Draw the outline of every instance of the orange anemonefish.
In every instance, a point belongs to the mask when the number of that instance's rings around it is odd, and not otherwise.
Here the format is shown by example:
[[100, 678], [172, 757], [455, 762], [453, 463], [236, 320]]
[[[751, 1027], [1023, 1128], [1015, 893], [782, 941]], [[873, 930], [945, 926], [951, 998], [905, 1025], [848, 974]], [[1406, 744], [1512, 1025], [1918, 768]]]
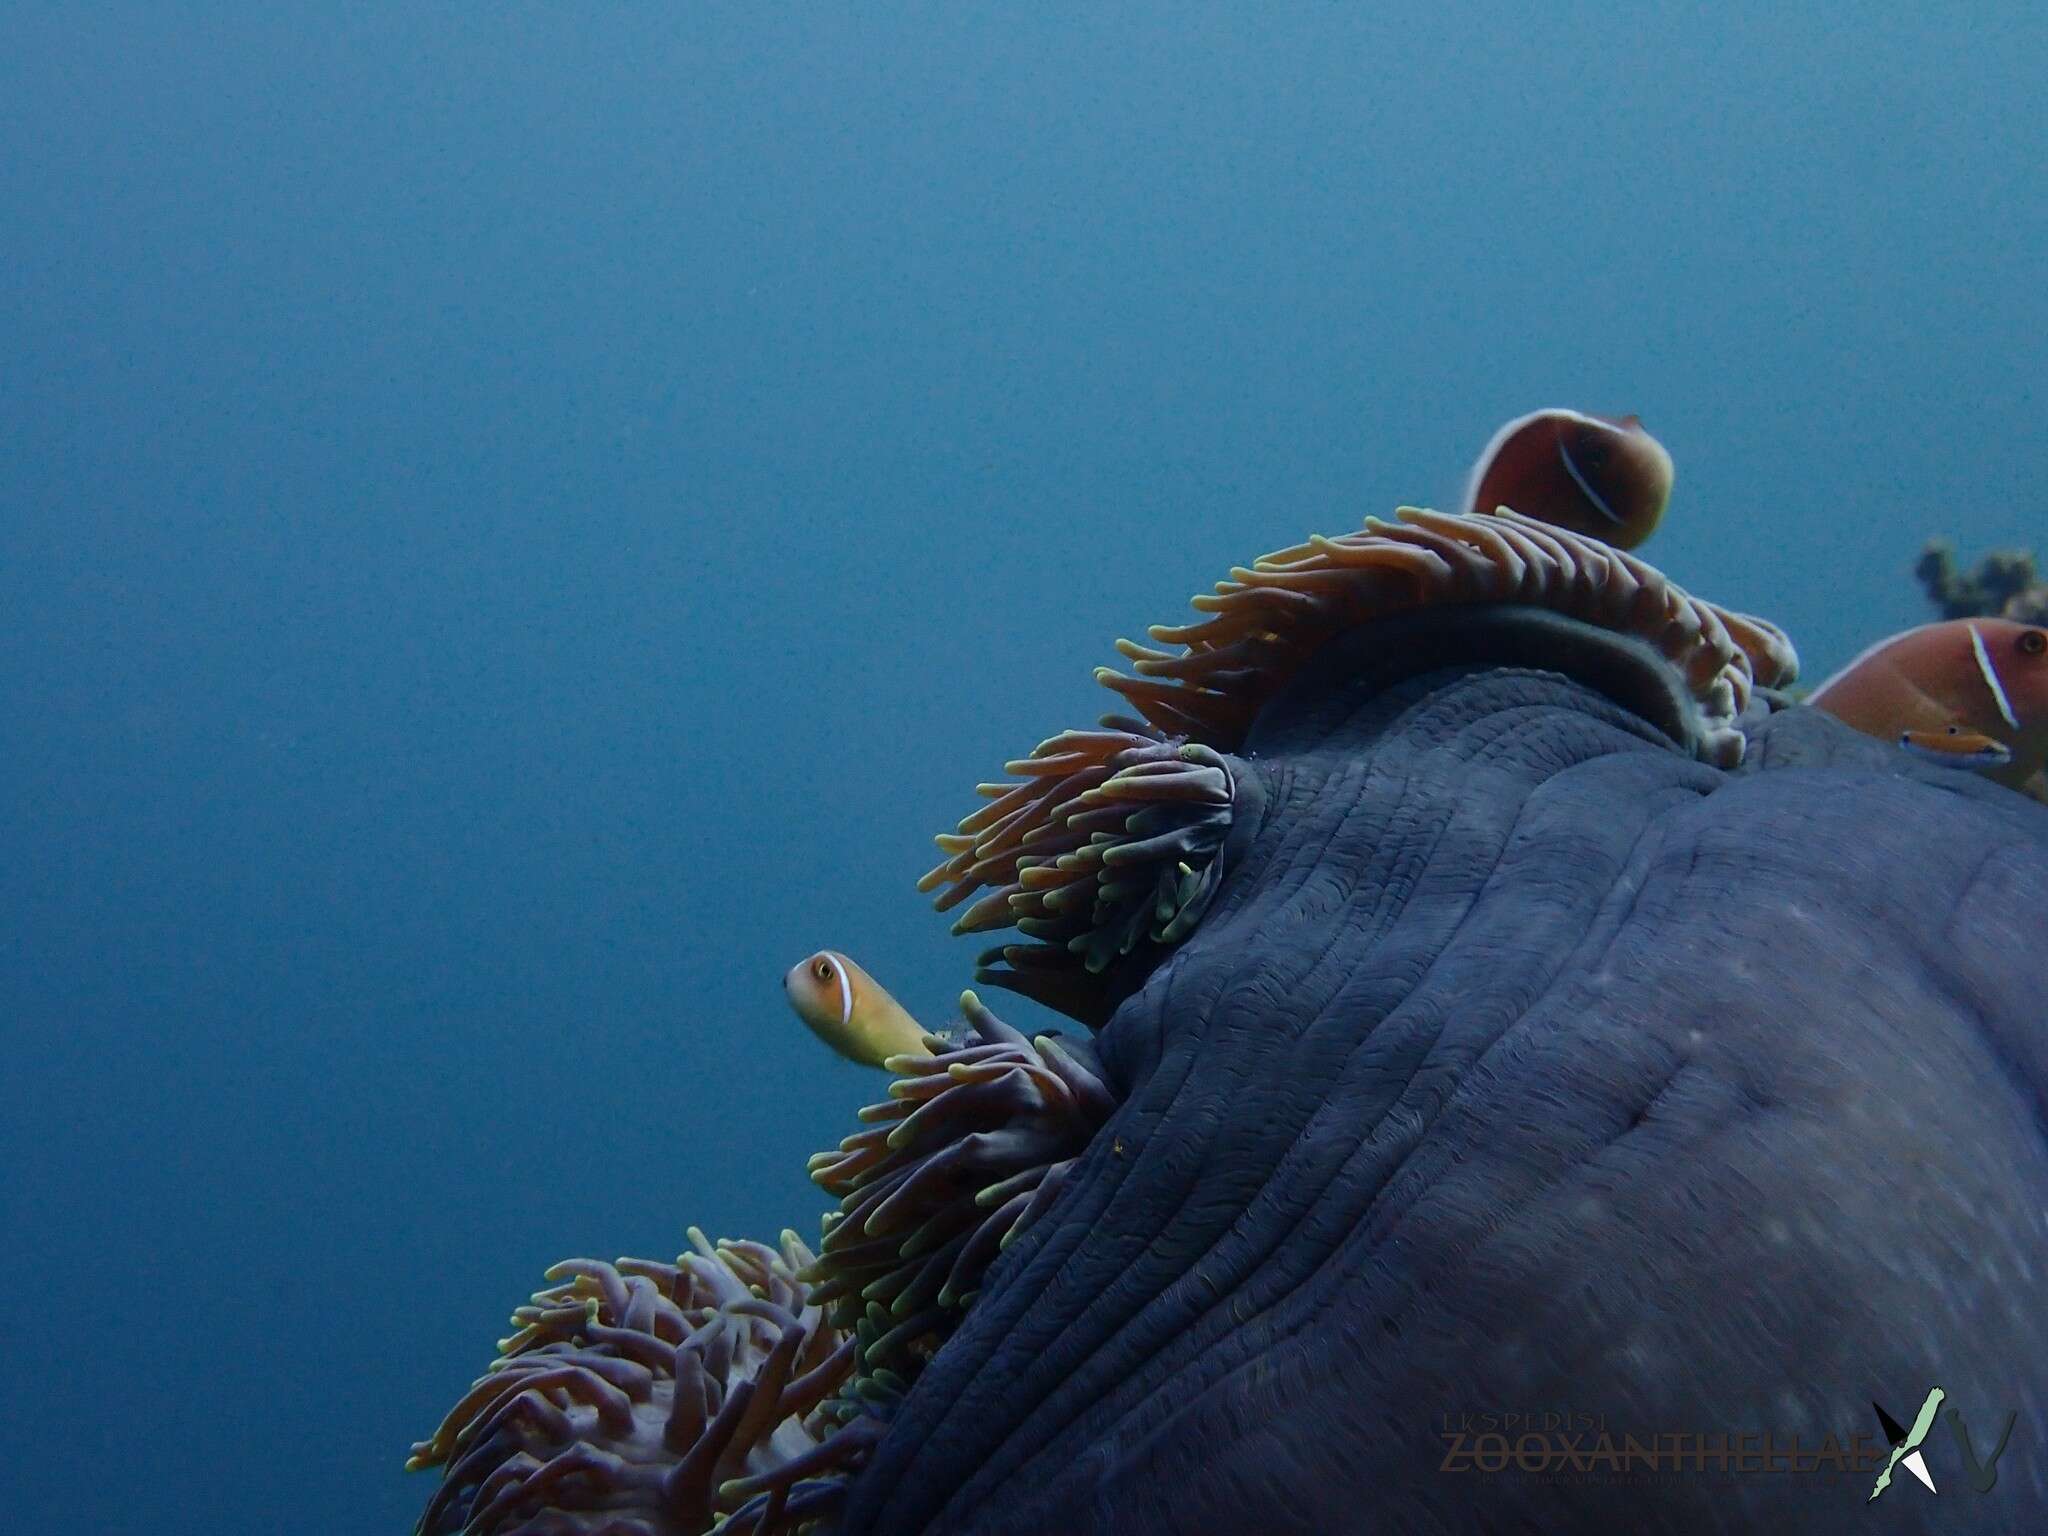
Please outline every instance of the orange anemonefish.
[[1552, 407], [1513, 420], [1497, 431], [1477, 460], [1467, 485], [1465, 511], [1490, 514], [1503, 505], [1526, 515], [1627, 550], [1640, 544], [1655, 530], [1667, 506], [1676, 474], [1670, 456], [1634, 415], [1612, 418]]
[[1817, 688], [1807, 701], [1864, 733], [1926, 749], [1964, 743], [1968, 737], [1982, 737], [2005, 755], [1991, 751], [1981, 766], [1987, 778], [2017, 788], [2048, 765], [2048, 630], [2004, 619], [1978, 618], [1937, 622], [1906, 631], [1869, 648]]
[[923, 1028], [864, 970], [838, 951], [820, 951], [789, 969], [784, 978], [785, 993], [800, 1019], [835, 1052], [860, 1064], [884, 1068], [892, 1055], [930, 1056]]

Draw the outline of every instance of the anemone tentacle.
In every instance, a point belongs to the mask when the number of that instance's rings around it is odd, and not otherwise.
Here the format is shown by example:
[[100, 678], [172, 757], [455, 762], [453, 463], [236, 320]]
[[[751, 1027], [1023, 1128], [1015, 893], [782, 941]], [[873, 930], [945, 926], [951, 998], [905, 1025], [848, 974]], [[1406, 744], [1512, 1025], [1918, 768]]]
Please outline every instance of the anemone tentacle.
[[1797, 656], [1784, 634], [1770, 624], [1693, 597], [1641, 559], [1592, 539], [1509, 511], [1480, 515], [1401, 508], [1394, 522], [1369, 517], [1361, 531], [1333, 538], [1319, 536], [1240, 568], [1192, 605], [1211, 617], [1191, 624], [1150, 628], [1153, 641], [1184, 647], [1179, 655], [1120, 641], [1135, 677], [1103, 669], [1099, 680], [1130, 700], [1153, 726], [1226, 752], [1239, 747], [1252, 719], [1314, 651], [1336, 634], [1373, 620], [1431, 608], [1506, 602], [1537, 606], [1649, 642], [1685, 676], [1707, 722], [1709, 750], [1717, 760], [1739, 761], [1742, 739], [1733, 724], [1757, 683], [1778, 688], [1796, 677]]
[[855, 1369], [855, 1341], [828, 1323], [800, 1276], [815, 1257], [793, 1233], [784, 1232], [779, 1250], [757, 1242], [710, 1241], [692, 1227], [691, 1249], [673, 1262], [571, 1259], [546, 1272], [553, 1285], [516, 1310], [498, 1359], [412, 1453], [407, 1468], [444, 1467], [443, 1480], [416, 1527], [416, 1536], [688, 1536], [708, 1531], [785, 1533], [837, 1506], [846, 1475], [864, 1460], [878, 1432], [841, 1393]]
[[897, 1055], [889, 1100], [859, 1111], [867, 1127], [811, 1160], [813, 1180], [841, 1198], [817, 1255], [787, 1231], [777, 1248], [689, 1233], [691, 1249], [674, 1261], [568, 1259], [546, 1272], [552, 1284], [515, 1311], [498, 1359], [412, 1452], [407, 1467], [445, 1469], [414, 1536], [783, 1536], [830, 1515], [928, 1357], [960, 1323], [1003, 1245], [1047, 1207], [1116, 1103], [1090, 1045], [1049, 1036], [1030, 1040], [965, 993], [965, 1037], [926, 1036], [933, 1055]]
[[841, 1199], [838, 1211], [828, 1214], [819, 1258], [802, 1274], [831, 1323], [857, 1340], [857, 1376], [850, 1393], [863, 1402], [885, 1406], [912, 1383], [929, 1357], [956, 1328], [1000, 1250], [1053, 1202], [1075, 1161], [1116, 1106], [1090, 1044], [1049, 1036], [1030, 1039], [1004, 1023], [968, 991], [959, 1002], [969, 1030], [959, 1042], [929, 1036], [937, 1055], [895, 1058], [889, 1101], [859, 1111], [868, 1126], [810, 1161], [812, 1180]]
[[1015, 927], [1046, 950], [1075, 956], [1088, 973], [1098, 973], [1145, 942], [1170, 945], [1197, 923], [1221, 881], [1218, 853], [1229, 828], [1236, 785], [1231, 761], [1208, 746], [1125, 731], [1068, 732], [1041, 744], [1033, 756], [1005, 766], [1025, 780], [1003, 814], [942, 842], [954, 855], [922, 878], [921, 890], [946, 885], [935, 904], [944, 911], [985, 886], [995, 887], [955, 920], [955, 934]]
[[982, 955], [976, 980], [1007, 986], [1094, 1024], [1108, 1011], [1096, 975], [1144, 946], [1170, 946], [1197, 922], [1222, 879], [1217, 854], [1228, 830], [1234, 786], [1229, 754], [1241, 747], [1257, 714], [1325, 643], [1369, 622], [1435, 609], [1504, 605], [1532, 606], [1643, 642], [1673, 665], [1698, 711], [1697, 751], [1722, 767], [1739, 764], [1746, 741], [1738, 722], [1757, 687], [1780, 688], [1797, 677], [1797, 653], [1775, 625], [1693, 597], [1643, 560], [1597, 539], [1511, 512], [1452, 514], [1403, 507], [1392, 522], [1369, 517], [1357, 533], [1311, 539], [1261, 558], [1192, 600], [1202, 619], [1148, 630], [1152, 645], [1117, 641], [1131, 673], [1098, 668], [1097, 680], [1128, 701], [1142, 718], [1107, 716], [1097, 731], [1066, 731], [1004, 767], [1014, 781], [977, 786], [989, 803], [936, 841], [947, 857], [918, 882], [944, 911], [989, 888], [955, 923], [955, 933], [1015, 927], [1032, 943], [1001, 946]]

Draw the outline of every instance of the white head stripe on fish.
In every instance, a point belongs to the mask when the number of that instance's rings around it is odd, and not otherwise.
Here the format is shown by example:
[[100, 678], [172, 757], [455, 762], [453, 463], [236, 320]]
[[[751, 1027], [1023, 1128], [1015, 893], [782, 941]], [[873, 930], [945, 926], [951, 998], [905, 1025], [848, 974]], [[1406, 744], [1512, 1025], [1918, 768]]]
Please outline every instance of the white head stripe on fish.
[[853, 1008], [853, 998], [850, 983], [848, 964], [843, 956], [833, 952], [825, 952], [832, 964], [838, 980], [842, 1008], [840, 1022], [842, 1026], [849, 1024]]
[[1968, 626], [1973, 653], [1979, 670], [1991, 693], [2001, 716], [2007, 725], [2018, 731], [2019, 724], [1977, 627], [1973, 624]]
[[1577, 487], [1602, 516], [1615, 525], [1622, 525], [1625, 520], [1615, 512], [1582, 475], [1560, 435], [1558, 442], [1558, 451], [1561, 462]]

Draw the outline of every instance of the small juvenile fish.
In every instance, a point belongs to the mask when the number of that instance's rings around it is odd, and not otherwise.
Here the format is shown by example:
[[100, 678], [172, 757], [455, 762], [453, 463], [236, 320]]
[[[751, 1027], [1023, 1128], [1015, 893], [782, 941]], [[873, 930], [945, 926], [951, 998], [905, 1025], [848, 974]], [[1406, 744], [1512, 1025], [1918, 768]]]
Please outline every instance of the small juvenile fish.
[[1899, 746], [1908, 752], [1927, 761], [1963, 769], [1980, 770], [2004, 767], [2012, 761], [2012, 751], [2006, 744], [1986, 734], [1951, 724], [1941, 731], [1910, 729], [1901, 732]]
[[1486, 515], [1505, 505], [1518, 512], [1627, 550], [1641, 543], [1656, 529], [1668, 503], [1676, 474], [1670, 456], [1634, 415], [1614, 418], [1551, 407], [1510, 421], [1495, 434], [1476, 462], [1468, 482], [1465, 511]]
[[867, 972], [838, 951], [819, 951], [790, 969], [784, 977], [785, 992], [798, 1017], [835, 1052], [859, 1064], [883, 1068], [891, 1055], [931, 1055], [924, 1041], [925, 1031]]

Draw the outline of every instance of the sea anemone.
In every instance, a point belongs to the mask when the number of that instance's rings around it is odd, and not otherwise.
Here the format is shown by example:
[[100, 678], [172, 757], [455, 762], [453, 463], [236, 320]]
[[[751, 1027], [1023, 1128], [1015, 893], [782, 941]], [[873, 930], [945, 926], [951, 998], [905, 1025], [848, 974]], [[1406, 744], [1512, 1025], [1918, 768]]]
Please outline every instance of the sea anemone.
[[969, 991], [959, 1004], [969, 1029], [958, 1043], [933, 1035], [934, 1056], [895, 1059], [889, 1101], [859, 1111], [870, 1126], [811, 1159], [811, 1178], [840, 1199], [838, 1212], [828, 1213], [820, 1256], [808, 1271], [811, 1304], [827, 1306], [830, 1321], [858, 1336], [858, 1396], [883, 1401], [901, 1392], [956, 1326], [1003, 1246], [1050, 1205], [1077, 1159], [1116, 1106], [1091, 1045], [1045, 1035], [1033, 1040], [1002, 1022]]
[[[1220, 884], [1222, 869], [1215, 857], [1229, 828], [1236, 778], [1229, 760], [1201, 743], [1164, 739], [1138, 722], [1106, 722], [1107, 730], [1066, 732], [1039, 745], [1032, 757], [1004, 764], [1022, 784], [981, 786], [1000, 796], [937, 841], [952, 857], [922, 878], [920, 890], [947, 885], [935, 904], [946, 911], [987, 883], [996, 886], [955, 921], [955, 934], [1016, 927], [1052, 955], [1077, 954], [1086, 972], [1098, 973], [1145, 942], [1170, 945], [1198, 921]], [[1045, 979], [1057, 987], [1064, 964]]]
[[1004, 767], [1018, 782], [977, 786], [992, 802], [937, 839], [947, 858], [919, 882], [943, 911], [985, 886], [991, 888], [957, 923], [956, 932], [1015, 926], [1036, 943], [999, 946], [982, 956], [976, 978], [1026, 993], [1077, 1018], [1098, 1024], [1119, 993], [1088, 978], [1144, 945], [1168, 945], [1192, 927], [1221, 879], [1216, 859], [1228, 829], [1233, 790], [1229, 753], [1240, 749], [1259, 712], [1329, 640], [1368, 622], [1437, 610], [1496, 605], [1536, 608], [1642, 642], [1675, 667], [1691, 703], [1676, 735], [1680, 744], [1722, 767], [1740, 763], [1746, 741], [1737, 722], [1757, 686], [1782, 687], [1797, 675], [1797, 653], [1777, 627], [1692, 597], [1652, 566], [1597, 539], [1517, 514], [1450, 514], [1404, 507], [1394, 523], [1370, 518], [1359, 533], [1324, 537], [1263, 557], [1191, 602], [1208, 617], [1188, 625], [1151, 627], [1149, 638], [1176, 651], [1119, 640], [1135, 676], [1098, 668], [1097, 680], [1127, 699], [1142, 718], [1106, 715], [1100, 731], [1068, 731]]
[[[811, 1162], [812, 1178], [839, 1200], [816, 1256], [786, 1232], [779, 1248], [702, 1238], [675, 1262], [571, 1260], [552, 1269], [493, 1363], [409, 1462], [445, 1469], [417, 1536], [643, 1536], [795, 1531], [830, 1515], [883, 1433], [898, 1400], [967, 1313], [1003, 1247], [1051, 1205], [1119, 1102], [1091, 1045], [1011, 1029], [966, 993], [961, 1037], [924, 1036], [928, 1056], [889, 1055], [890, 1098], [859, 1112], [865, 1127]], [[1690, 597], [1648, 565], [1597, 540], [1516, 515], [1453, 515], [1403, 509], [1398, 520], [1271, 554], [1193, 601], [1205, 619], [1149, 632], [1161, 648], [1118, 642], [1136, 674], [1097, 673], [1139, 712], [1053, 738], [1007, 769], [1019, 782], [980, 787], [992, 803], [940, 841], [948, 859], [924, 879], [944, 908], [987, 890], [958, 920], [963, 932], [1017, 925], [1032, 942], [984, 955], [982, 974], [1094, 1022], [1115, 994], [1098, 973], [1138, 967], [1197, 923], [1221, 884], [1232, 810], [1252, 788], [1237, 757], [1260, 711], [1333, 639], [1368, 623], [1482, 608], [1627, 636], [1675, 702], [1659, 724], [1703, 759], [1732, 766], [1744, 751], [1739, 719], [1755, 686], [1789, 682], [1797, 661], [1780, 631]], [[1403, 666], [1444, 666], [1441, 627], [1397, 637]], [[1457, 616], [1454, 632], [1475, 635], [1495, 619]]]
[[689, 1234], [691, 1249], [673, 1262], [565, 1260], [546, 1272], [553, 1284], [515, 1311], [498, 1359], [410, 1456], [408, 1467], [446, 1469], [415, 1536], [686, 1536], [797, 1531], [839, 1506], [847, 1476], [863, 1464], [901, 1394], [964, 1315], [1001, 1247], [1047, 1206], [1115, 1104], [1091, 1045], [1045, 1036], [1034, 1041], [1000, 1021], [970, 993], [963, 996], [964, 1038], [926, 1037], [934, 1056], [896, 1056], [889, 1100], [858, 1112], [866, 1127], [810, 1161], [814, 1180], [840, 1198], [817, 1256], [786, 1231], [778, 1248]]
[[787, 1532], [837, 1505], [845, 1473], [863, 1459], [881, 1427], [836, 1396], [853, 1375], [856, 1343], [826, 1321], [800, 1275], [815, 1258], [793, 1233], [784, 1232], [779, 1249], [748, 1241], [711, 1243], [693, 1227], [690, 1249], [671, 1264], [631, 1259], [565, 1261], [546, 1272], [553, 1284], [513, 1313], [514, 1333], [500, 1343], [500, 1356], [411, 1455], [408, 1468], [444, 1466], [444, 1479], [415, 1529], [420, 1536], [693, 1536], [700, 1532]]

